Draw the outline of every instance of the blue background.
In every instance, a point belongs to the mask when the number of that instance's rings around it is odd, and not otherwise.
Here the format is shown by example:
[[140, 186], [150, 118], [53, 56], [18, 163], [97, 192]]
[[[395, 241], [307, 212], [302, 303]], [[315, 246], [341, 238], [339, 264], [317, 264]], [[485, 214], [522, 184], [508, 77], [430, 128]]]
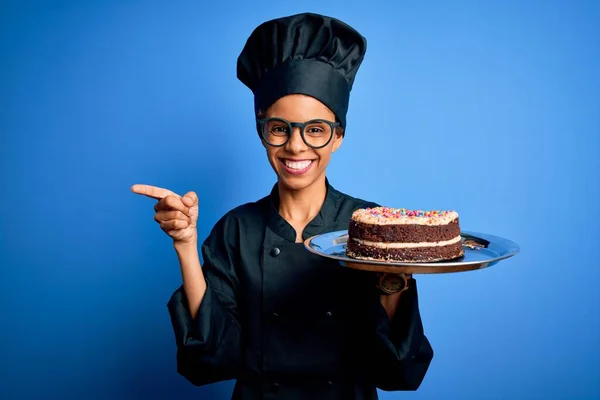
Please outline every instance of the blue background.
[[306, 10], [338, 16], [358, 29], [369, 41], [367, 56], [352, 93], [346, 140], [329, 167], [330, 183], [344, 192], [391, 206], [415, 208], [452, 208], [459, 211], [463, 228], [507, 237], [522, 245], [521, 254], [487, 270], [456, 274], [419, 277], [422, 318], [436, 354], [424, 383], [416, 393], [382, 393], [382, 398], [437, 399], [588, 399], [600, 397], [599, 227], [600, 185], [600, 6], [595, 1], [399, 2], [288, 2], [282, 2], [90, 1], [20, 2], [3, 2], [0, 11], [0, 298], [2, 307], [0, 351], [0, 399], [116, 399], [229, 398], [232, 381], [195, 389], [175, 372], [175, 346], [165, 302], [180, 283], [177, 260], [170, 241], [153, 220], [153, 201], [128, 192], [132, 183], [149, 183], [181, 192], [196, 190], [200, 197], [199, 235], [204, 238], [219, 217], [234, 206], [266, 196], [275, 179], [253, 128], [252, 94], [235, 78], [235, 60], [252, 28], [268, 19]]

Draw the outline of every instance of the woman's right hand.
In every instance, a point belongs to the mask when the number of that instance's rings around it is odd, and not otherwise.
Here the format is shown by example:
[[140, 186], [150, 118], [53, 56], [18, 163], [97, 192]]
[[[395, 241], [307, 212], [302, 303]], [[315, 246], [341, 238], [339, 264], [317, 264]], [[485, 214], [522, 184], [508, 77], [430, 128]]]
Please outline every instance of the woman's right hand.
[[136, 184], [131, 187], [132, 192], [150, 197], [158, 200], [154, 208], [156, 213], [154, 219], [160, 225], [161, 229], [171, 237], [175, 244], [188, 244], [197, 243], [198, 198], [195, 192], [188, 192], [183, 197], [167, 189], [148, 185]]

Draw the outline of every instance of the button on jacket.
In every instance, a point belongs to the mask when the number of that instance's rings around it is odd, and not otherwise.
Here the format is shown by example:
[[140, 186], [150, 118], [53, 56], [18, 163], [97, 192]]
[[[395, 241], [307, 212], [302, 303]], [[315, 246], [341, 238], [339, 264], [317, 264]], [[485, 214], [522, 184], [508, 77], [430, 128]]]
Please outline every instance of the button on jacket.
[[[416, 390], [422, 382], [433, 356], [433, 350], [424, 334], [419, 310], [416, 281], [411, 278], [408, 290], [404, 292], [394, 318], [390, 321], [379, 299], [374, 273], [343, 268], [338, 263], [307, 252], [302, 243], [295, 243], [296, 232], [278, 213], [278, 190], [275, 184], [270, 195], [258, 201], [235, 208], [219, 220], [202, 246], [203, 272], [208, 286], [195, 319], [191, 318], [183, 286], [176, 290], [168, 304], [177, 346], [177, 370], [194, 385], [203, 385], [223, 380], [237, 379], [232, 399], [377, 399], [377, 388], [385, 390]], [[304, 239], [320, 233], [347, 229], [353, 211], [359, 208], [377, 206], [377, 204], [351, 197], [336, 190], [327, 182], [327, 195], [321, 210], [303, 231]]]

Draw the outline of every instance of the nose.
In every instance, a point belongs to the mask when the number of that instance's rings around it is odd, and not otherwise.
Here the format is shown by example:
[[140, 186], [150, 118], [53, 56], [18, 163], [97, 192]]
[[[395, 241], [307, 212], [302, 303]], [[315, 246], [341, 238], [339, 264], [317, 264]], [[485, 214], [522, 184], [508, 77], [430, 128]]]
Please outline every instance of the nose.
[[307, 149], [307, 145], [304, 142], [301, 136], [301, 132], [299, 127], [294, 127], [292, 130], [291, 135], [286, 145], [286, 150], [292, 153], [296, 154], [301, 152]]

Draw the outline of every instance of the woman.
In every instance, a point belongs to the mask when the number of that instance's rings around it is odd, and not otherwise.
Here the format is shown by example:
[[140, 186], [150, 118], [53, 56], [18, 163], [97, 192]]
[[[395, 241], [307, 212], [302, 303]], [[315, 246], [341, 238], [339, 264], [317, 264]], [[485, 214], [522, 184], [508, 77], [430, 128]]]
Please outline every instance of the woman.
[[271, 193], [261, 200], [235, 208], [219, 220], [202, 246], [203, 266], [199, 261], [197, 235], [198, 199], [194, 191], [180, 196], [165, 189], [135, 184], [131, 190], [157, 199], [155, 219], [166, 233], [171, 236], [180, 262], [183, 284], [173, 295], [168, 304], [176, 339], [178, 371], [196, 386], [227, 379], [237, 379], [233, 399], [377, 399], [377, 387], [385, 390], [416, 390], [423, 379], [434, 353], [424, 334], [418, 307], [416, 281], [411, 278], [405, 291], [385, 295], [376, 286], [377, 277], [373, 273], [342, 268], [336, 263], [312, 254], [304, 249], [302, 241], [313, 235], [347, 228], [351, 214], [356, 209], [377, 204], [351, 197], [334, 189], [326, 179], [326, 169], [332, 155], [343, 142], [350, 89], [366, 50], [366, 40], [351, 27], [336, 19], [314, 14], [301, 14], [265, 22], [252, 33], [238, 59], [238, 78], [254, 92], [258, 133], [278, 180]]

